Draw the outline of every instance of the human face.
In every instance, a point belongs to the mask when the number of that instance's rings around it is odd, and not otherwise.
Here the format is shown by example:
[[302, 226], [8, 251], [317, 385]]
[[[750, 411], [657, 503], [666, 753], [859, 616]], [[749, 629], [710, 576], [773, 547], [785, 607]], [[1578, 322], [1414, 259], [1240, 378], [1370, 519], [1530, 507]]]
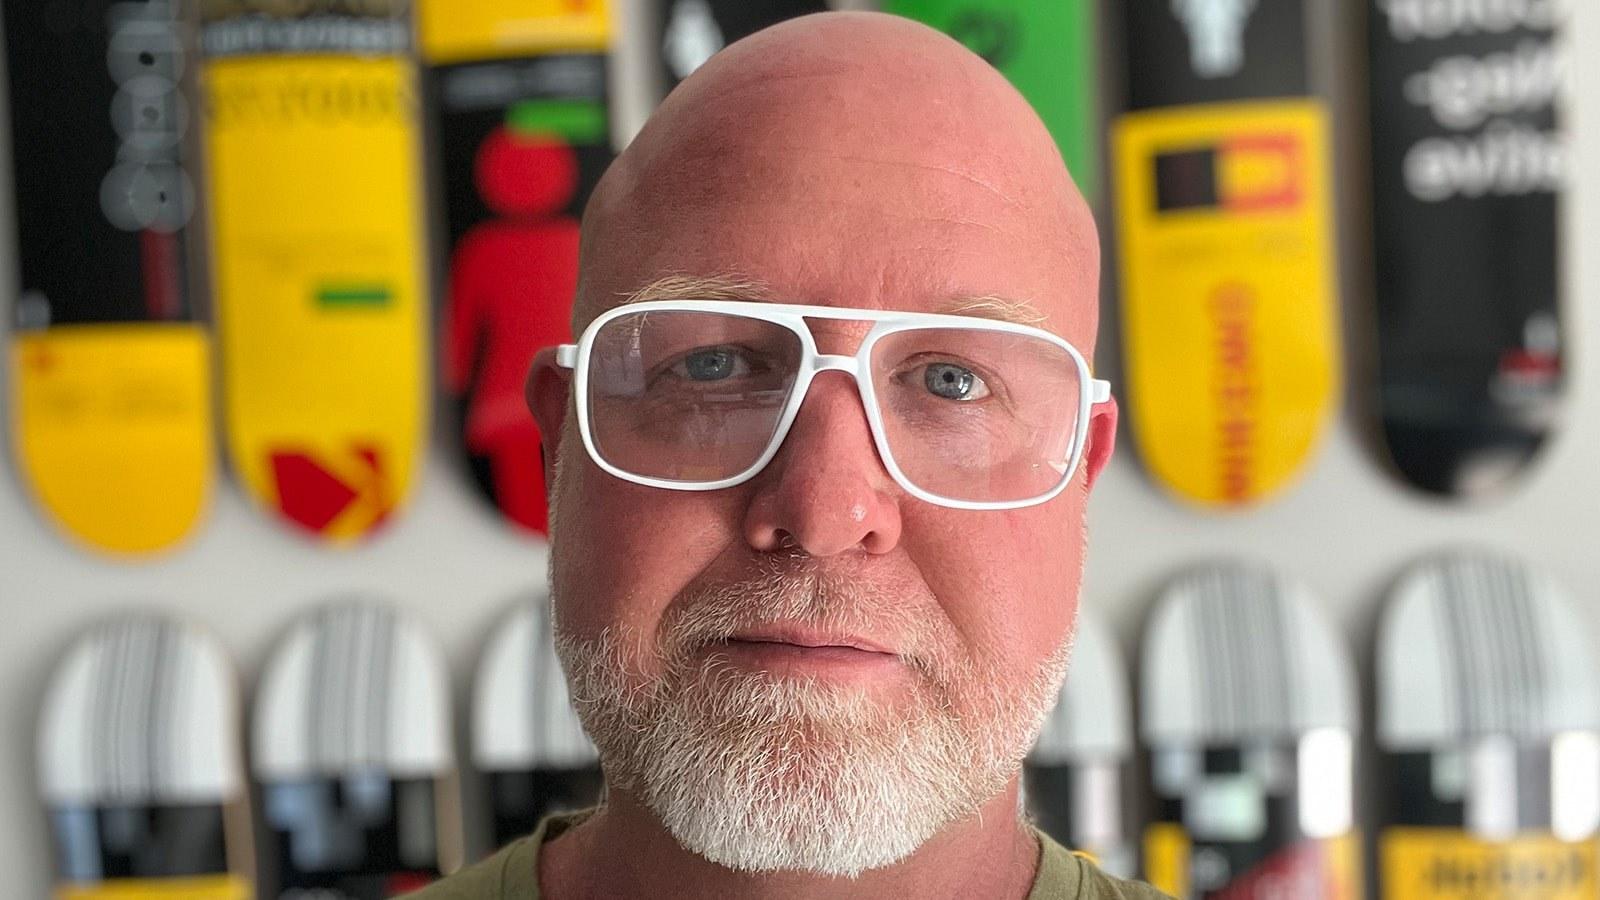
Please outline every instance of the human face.
[[[686, 847], [731, 867], [808, 869], [846, 874], [891, 863], [1010, 785], [1060, 682], [1076, 611], [1087, 487], [1110, 454], [1114, 406], [1095, 408], [1080, 482], [1048, 502], [1022, 509], [975, 511], [942, 507], [906, 495], [878, 457], [858, 391], [837, 371], [816, 376], [777, 455], [752, 480], [718, 491], [682, 492], [629, 483], [596, 468], [577, 439], [568, 377], [546, 352], [536, 364], [529, 395], [554, 463], [551, 572], [558, 641], [582, 718], [599, 747], [612, 789], [632, 791]], [[851, 102], [876, 104], [876, 115], [845, 115], [813, 94], [837, 98], [813, 77], [795, 97], [771, 81], [759, 103], [741, 104], [741, 92], [677, 91], [653, 132], [649, 127], [587, 213], [578, 326], [620, 298], [767, 301], [1025, 318], [1091, 352], [1098, 266], [1092, 223], [1027, 162], [1043, 159], [992, 137], [1037, 121], [970, 123], [970, 115], [897, 115], [900, 94], [851, 81]], [[818, 353], [852, 355], [869, 325], [845, 320], [811, 321]], [[942, 102], [970, 111], [957, 86], [943, 85]]]

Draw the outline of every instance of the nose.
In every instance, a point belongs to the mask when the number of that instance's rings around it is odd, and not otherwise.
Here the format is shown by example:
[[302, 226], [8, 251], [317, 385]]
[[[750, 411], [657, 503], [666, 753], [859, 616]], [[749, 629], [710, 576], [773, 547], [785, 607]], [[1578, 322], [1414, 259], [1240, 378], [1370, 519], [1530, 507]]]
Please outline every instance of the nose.
[[753, 489], [745, 515], [744, 530], [748, 543], [759, 551], [775, 551], [792, 545], [812, 556], [826, 557], [858, 549], [871, 554], [887, 553], [898, 544], [901, 531], [900, 492], [878, 458], [859, 393], [847, 374], [823, 371], [813, 381], [778, 454], [753, 483]]

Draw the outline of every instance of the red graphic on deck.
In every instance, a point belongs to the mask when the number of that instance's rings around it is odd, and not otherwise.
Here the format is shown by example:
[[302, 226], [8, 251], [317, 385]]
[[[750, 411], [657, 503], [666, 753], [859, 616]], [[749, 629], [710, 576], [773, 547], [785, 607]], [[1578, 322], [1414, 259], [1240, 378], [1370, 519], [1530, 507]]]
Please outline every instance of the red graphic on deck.
[[488, 458], [495, 499], [507, 518], [527, 528], [546, 534], [546, 489], [541, 466], [539, 432], [524, 403], [523, 383], [536, 350], [568, 339], [571, 304], [576, 289], [579, 222], [564, 213], [578, 188], [578, 160], [572, 148], [553, 136], [516, 133], [501, 126], [489, 135], [478, 151], [474, 179], [483, 201], [500, 217], [475, 226], [460, 241], [452, 257], [441, 369], [448, 390], [467, 399], [465, 441], [469, 454]]
[[1228, 189], [1224, 195], [1224, 205], [1228, 210], [1238, 212], [1258, 212], [1299, 208], [1304, 200], [1307, 169], [1304, 148], [1300, 140], [1293, 134], [1261, 134], [1228, 140], [1222, 146], [1222, 152], [1232, 166], [1247, 163], [1269, 168], [1279, 174], [1277, 179], [1242, 189]]
[[380, 452], [368, 445], [354, 444], [340, 466], [330, 466], [305, 451], [278, 451], [270, 454], [270, 463], [278, 497], [278, 507], [286, 518], [315, 533], [325, 533], [342, 516], [360, 507], [366, 507], [366, 524], [362, 531], [377, 527], [389, 514], [392, 504], [387, 487]]
[[1297, 900], [1301, 898], [1341, 898], [1349, 896], [1339, 874], [1332, 870], [1326, 848], [1317, 841], [1302, 841], [1271, 856], [1249, 871], [1231, 881], [1227, 886], [1207, 893], [1208, 900]]
[[1241, 282], [1228, 281], [1218, 286], [1209, 300], [1215, 329], [1217, 433], [1220, 495], [1228, 502], [1238, 503], [1250, 500], [1257, 465], [1260, 428], [1258, 366], [1254, 337], [1255, 294]]

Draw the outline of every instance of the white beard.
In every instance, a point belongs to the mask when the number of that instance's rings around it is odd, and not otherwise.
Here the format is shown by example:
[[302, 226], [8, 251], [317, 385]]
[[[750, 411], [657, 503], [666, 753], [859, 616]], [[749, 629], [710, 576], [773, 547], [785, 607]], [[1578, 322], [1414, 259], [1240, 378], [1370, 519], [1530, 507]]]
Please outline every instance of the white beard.
[[[1027, 684], [1007, 690], [992, 673], [950, 661], [952, 640], [932, 625], [926, 609], [893, 618], [905, 604], [861, 590], [859, 585], [806, 573], [796, 577], [792, 565], [685, 602], [682, 615], [663, 624], [663, 647], [609, 627], [593, 640], [573, 639], [556, 623], [557, 646], [580, 718], [598, 747], [609, 786], [633, 792], [685, 849], [729, 869], [756, 872], [787, 870], [850, 877], [903, 860], [944, 827], [970, 815], [1005, 788], [1036, 738], [1064, 677], [1071, 636], [1039, 666]], [[750, 621], [799, 620], [842, 625], [870, 619], [896, 621], [918, 635], [902, 658], [917, 679], [904, 704], [881, 700], [862, 688], [732, 668], [714, 650], [714, 644]], [[628, 673], [641, 650], [653, 652], [665, 665], [659, 680]]]

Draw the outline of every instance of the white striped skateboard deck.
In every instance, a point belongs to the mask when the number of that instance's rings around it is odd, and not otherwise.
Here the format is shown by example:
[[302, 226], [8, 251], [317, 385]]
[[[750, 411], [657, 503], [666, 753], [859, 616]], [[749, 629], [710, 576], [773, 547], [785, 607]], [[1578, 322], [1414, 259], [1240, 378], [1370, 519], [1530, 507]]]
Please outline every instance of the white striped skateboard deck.
[[1062, 844], [1094, 857], [1103, 869], [1122, 878], [1134, 875], [1134, 851], [1125, 828], [1126, 770], [1133, 748], [1130, 697], [1125, 660], [1115, 638], [1096, 617], [1080, 607], [1070, 668], [1056, 704], [1024, 766], [1027, 803], [1039, 827]]
[[393, 897], [423, 885], [460, 864], [461, 841], [447, 669], [438, 648], [416, 623], [378, 604], [344, 601], [321, 608], [295, 624], [268, 661], [255, 702], [252, 743], [254, 775], [261, 788], [277, 889], [262, 892], [264, 897], [317, 897], [368, 900]]
[[1362, 896], [1359, 841], [1353, 829], [1354, 738], [1359, 720], [1355, 672], [1348, 652], [1305, 588], [1269, 570], [1238, 563], [1222, 563], [1196, 569], [1168, 586], [1150, 623], [1143, 644], [1141, 734], [1150, 751], [1157, 815], [1145, 838], [1145, 874], [1152, 884], [1183, 900], [1226, 900], [1251, 897], [1275, 883], [1297, 900], [1351, 900]]
[[475, 767], [488, 778], [494, 844], [498, 846], [532, 831], [544, 814], [594, 805], [600, 798], [602, 783], [597, 754], [573, 711], [564, 675], [554, 651], [548, 599], [541, 595], [516, 603], [486, 646], [473, 689], [472, 750]]
[[1591, 625], [1553, 582], [1513, 560], [1493, 555], [1456, 553], [1420, 563], [1400, 581], [1381, 623], [1377, 646], [1378, 738], [1384, 781], [1378, 860], [1382, 896], [1394, 900], [1521, 900], [1571, 900], [1600, 896], [1600, 680]]
[[155, 615], [129, 615], [96, 627], [70, 648], [54, 672], [41, 708], [37, 750], [41, 789], [55, 841], [58, 900], [102, 900], [133, 897], [166, 900], [244, 900], [251, 895], [251, 831], [239, 738], [239, 712], [236, 677], [219, 643], [197, 627]]

